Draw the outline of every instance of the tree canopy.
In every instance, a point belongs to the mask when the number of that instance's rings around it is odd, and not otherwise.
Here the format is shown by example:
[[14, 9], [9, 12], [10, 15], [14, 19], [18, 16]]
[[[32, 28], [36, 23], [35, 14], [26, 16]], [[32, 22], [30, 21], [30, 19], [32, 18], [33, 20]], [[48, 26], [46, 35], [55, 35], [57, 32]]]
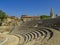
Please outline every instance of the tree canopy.
[[42, 19], [46, 19], [51, 17], [46, 15], [45, 15], [41, 15], [40, 18]]
[[6, 13], [1, 10], [0, 11], [0, 18], [2, 22], [3, 20], [3, 19], [7, 18], [7, 17]]

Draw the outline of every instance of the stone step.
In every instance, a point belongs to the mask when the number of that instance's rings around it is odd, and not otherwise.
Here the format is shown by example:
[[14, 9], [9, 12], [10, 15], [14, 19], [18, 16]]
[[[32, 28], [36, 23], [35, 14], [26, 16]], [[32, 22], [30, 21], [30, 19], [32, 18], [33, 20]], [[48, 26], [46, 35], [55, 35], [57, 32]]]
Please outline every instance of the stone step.
[[52, 38], [53, 34], [53, 31], [51, 29], [43, 28], [48, 31], [49, 31], [50, 35], [50, 38], [49, 36], [48, 40]]

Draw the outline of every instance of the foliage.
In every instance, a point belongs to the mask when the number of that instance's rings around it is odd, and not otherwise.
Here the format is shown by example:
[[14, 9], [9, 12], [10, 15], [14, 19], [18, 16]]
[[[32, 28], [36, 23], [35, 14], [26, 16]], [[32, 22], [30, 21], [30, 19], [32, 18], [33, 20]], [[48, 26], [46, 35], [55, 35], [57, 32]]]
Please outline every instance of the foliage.
[[0, 11], [0, 18], [2, 22], [3, 20], [3, 19], [7, 18], [7, 17], [6, 13], [1, 10]]
[[40, 18], [42, 19], [46, 19], [51, 17], [46, 15], [45, 15], [41, 15]]

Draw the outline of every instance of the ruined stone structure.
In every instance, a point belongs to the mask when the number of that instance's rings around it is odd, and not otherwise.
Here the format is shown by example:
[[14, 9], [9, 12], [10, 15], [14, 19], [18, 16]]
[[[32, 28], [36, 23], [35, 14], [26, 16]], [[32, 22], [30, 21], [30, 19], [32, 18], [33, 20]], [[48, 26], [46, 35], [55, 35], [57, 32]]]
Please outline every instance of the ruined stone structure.
[[22, 19], [24, 22], [27, 21], [38, 20], [40, 20], [40, 16], [23, 16]]

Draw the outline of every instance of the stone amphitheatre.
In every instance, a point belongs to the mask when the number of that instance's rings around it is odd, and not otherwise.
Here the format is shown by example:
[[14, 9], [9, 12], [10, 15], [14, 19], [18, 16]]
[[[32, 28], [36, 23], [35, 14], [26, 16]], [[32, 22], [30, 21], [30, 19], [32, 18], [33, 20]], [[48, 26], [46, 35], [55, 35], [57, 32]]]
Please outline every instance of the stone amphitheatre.
[[[60, 17], [56, 17], [56, 18], [53, 17], [53, 13], [51, 12], [52, 18], [49, 18], [49, 19], [41, 19], [41, 20], [30, 20], [30, 21], [25, 21], [25, 22], [23, 21], [23, 23], [20, 24], [19, 26], [9, 26], [9, 30], [4, 28], [4, 29], [0, 27], [0, 45], [60, 45]], [[7, 28], [8, 26], [5, 26]], [[5, 29], [6, 31], [3, 31]], [[3, 30], [2, 29], [3, 29]], [[8, 31], [7, 31], [8, 30]]]
[[1, 33], [0, 36], [0, 45], [60, 45], [60, 20], [59, 22], [60, 18], [60, 17], [58, 18], [49, 19], [39, 20], [34, 20], [25, 22], [20, 25], [22, 26], [13, 26], [9, 31], [5, 33]]

